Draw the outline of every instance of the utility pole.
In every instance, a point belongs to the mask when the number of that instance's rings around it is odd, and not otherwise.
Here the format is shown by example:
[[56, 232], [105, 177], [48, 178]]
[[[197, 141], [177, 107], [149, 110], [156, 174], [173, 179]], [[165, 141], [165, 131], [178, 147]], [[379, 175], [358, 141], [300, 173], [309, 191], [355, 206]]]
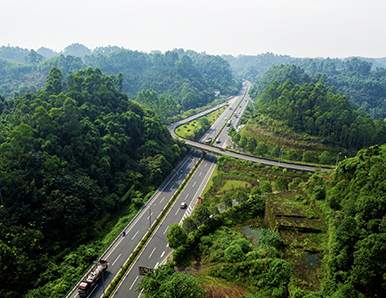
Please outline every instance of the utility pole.
[[279, 159], [278, 166], [280, 166], [280, 164], [283, 154], [283, 150], [281, 147], [279, 154]]

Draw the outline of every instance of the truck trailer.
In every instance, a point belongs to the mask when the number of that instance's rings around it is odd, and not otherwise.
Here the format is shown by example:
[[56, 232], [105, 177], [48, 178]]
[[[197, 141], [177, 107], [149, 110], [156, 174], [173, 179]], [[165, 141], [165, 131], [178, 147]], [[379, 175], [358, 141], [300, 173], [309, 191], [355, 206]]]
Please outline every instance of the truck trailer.
[[78, 293], [80, 297], [87, 297], [90, 293], [102, 275], [107, 269], [109, 263], [105, 260], [100, 260], [93, 266], [91, 270], [87, 275], [80, 283], [78, 287]]

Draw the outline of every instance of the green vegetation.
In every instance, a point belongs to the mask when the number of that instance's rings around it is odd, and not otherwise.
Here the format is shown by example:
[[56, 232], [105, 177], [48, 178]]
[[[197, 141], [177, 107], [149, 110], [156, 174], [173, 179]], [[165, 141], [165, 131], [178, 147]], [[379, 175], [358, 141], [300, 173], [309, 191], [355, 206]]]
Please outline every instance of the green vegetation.
[[187, 297], [194, 298], [200, 298], [204, 290], [199, 280], [188, 274], [179, 272], [175, 272], [172, 264], [168, 263], [157, 268], [154, 274], [150, 274], [146, 277], [140, 280], [136, 290], [140, 291], [143, 290], [144, 296], [148, 298], [159, 298], [164, 297], [183, 298]]
[[285, 55], [276, 55], [272, 53], [267, 53], [254, 56], [245, 56], [241, 55], [236, 58], [231, 56], [223, 56], [229, 63], [234, 74], [257, 84], [260, 94], [276, 80], [282, 85], [289, 77], [295, 84], [302, 85], [312, 82], [317, 83], [323, 83], [331, 91], [346, 96], [348, 100], [354, 109], [361, 108], [361, 112], [370, 114], [373, 119], [386, 118], [386, 97], [385, 99], [386, 83], [385, 77], [386, 69], [386, 58], [348, 58], [344, 59], [318, 58], [313, 59], [307, 58], [296, 58]]
[[[0, 230], [1, 295], [5, 297], [35, 296], [60, 297], [72, 286], [82, 273], [102, 251], [105, 244], [97, 242], [86, 247], [85, 244], [109, 232], [103, 229], [118, 219], [114, 216], [122, 210], [132, 214], [146, 201], [145, 194], [154, 190], [186, 152], [186, 148], [171, 138], [166, 127], [161, 124], [158, 117], [151, 111], [128, 99], [126, 95], [119, 92], [120, 82], [117, 77], [104, 75], [98, 68], [78, 71], [68, 77], [67, 89], [65, 93], [63, 76], [58, 68], [53, 68], [46, 80], [46, 86], [36, 94], [29, 92], [20, 95], [13, 100], [1, 98], [0, 133], [0, 183], [1, 187]], [[51, 287], [44, 286], [52, 282]]]
[[[358, 150], [367, 146], [377, 144], [382, 144], [386, 142], [386, 124], [382, 119], [374, 120], [368, 115], [363, 115], [359, 112], [353, 110], [345, 96], [329, 92], [327, 87], [321, 83], [306, 83], [302, 86], [296, 85], [291, 79], [287, 79], [281, 86], [276, 80], [260, 94], [261, 89], [255, 89], [250, 92], [256, 96], [256, 106], [249, 119], [246, 126], [238, 134], [232, 127], [229, 131], [234, 144], [253, 154], [271, 157], [281, 160], [288, 160], [333, 165], [341, 158], [355, 155]], [[261, 85], [276, 78], [283, 80], [289, 76], [300, 84], [306, 81], [304, 71], [299, 67], [291, 65], [272, 67], [261, 80]]]
[[[381, 297], [386, 290], [384, 278], [384, 271], [386, 267], [384, 256], [385, 252], [385, 213], [384, 187], [386, 177], [384, 162], [386, 155], [386, 147], [375, 146], [366, 149], [360, 150], [355, 157], [341, 161], [330, 179], [323, 179], [319, 173], [311, 176], [306, 189], [308, 196], [313, 196], [316, 204], [326, 217], [329, 226], [328, 261], [328, 277], [322, 282], [322, 295], [328, 297]], [[317, 196], [321, 188], [325, 190], [325, 198]]]
[[[232, 126], [229, 131], [234, 143], [253, 155], [269, 157], [285, 161], [286, 160], [308, 163], [318, 163], [323, 152], [328, 153], [327, 160], [321, 164], [332, 164], [336, 158], [336, 149], [332, 149], [323, 144], [317, 137], [304, 134], [297, 134], [294, 130], [289, 128], [282, 120], [276, 120], [264, 115], [256, 115], [254, 119], [249, 121], [243, 129], [238, 134]], [[347, 151], [344, 155], [348, 155]]]
[[[187, 231], [189, 237], [173, 253], [173, 261], [193, 277], [198, 277], [205, 291], [201, 297], [224, 297], [297, 297], [380, 297], [386, 291], [384, 277], [386, 262], [383, 256], [386, 252], [385, 239], [386, 241], [384, 192], [386, 145], [361, 149], [355, 157], [341, 161], [336, 169], [330, 173], [316, 172], [310, 177], [294, 177], [289, 185], [295, 188], [291, 191], [282, 191], [278, 193], [261, 195], [261, 186], [247, 187], [244, 191], [251, 194], [249, 198], [218, 214], [215, 209], [224, 210], [221, 205], [222, 197], [229, 192], [222, 193], [223, 189], [219, 177], [230, 180], [230, 174], [247, 179], [253, 174], [262, 177], [269, 177], [269, 172], [275, 182], [278, 169], [266, 167], [256, 167], [251, 164], [226, 158], [220, 158], [218, 171], [211, 187], [204, 196], [204, 205], [198, 206], [190, 218], [185, 219], [183, 227], [189, 226], [194, 228]], [[174, 270], [170, 270], [170, 274], [174, 274]], [[283, 178], [289, 172], [283, 173]], [[191, 225], [184, 225], [190, 221]]]
[[284, 123], [299, 133], [304, 133], [319, 137], [322, 142], [332, 146], [338, 146], [348, 149], [354, 148], [359, 149], [374, 144], [381, 144], [386, 142], [386, 126], [383, 120], [372, 120], [369, 115], [362, 117], [357, 113], [351, 109], [349, 103], [345, 97], [332, 93], [327, 93], [325, 86], [321, 83], [316, 84], [312, 83], [306, 84], [301, 87], [288, 79], [284, 84], [280, 85], [276, 82], [263, 93], [259, 98], [257, 104], [257, 113], [267, 115], [274, 119], [285, 119]]
[[[204, 193], [204, 204], [197, 206], [192, 215], [184, 220], [182, 225], [188, 234], [187, 239], [180, 244], [173, 253], [173, 261], [180, 266], [189, 266], [183, 270], [200, 279], [205, 292], [201, 297], [226, 297], [244, 297], [248, 295], [252, 297], [286, 297], [294, 283], [292, 263], [302, 258], [299, 254], [286, 259], [288, 243], [284, 246], [285, 242], [279, 233], [266, 229], [264, 221], [265, 197], [275, 196], [280, 199], [282, 194], [287, 195], [293, 192], [282, 192], [275, 195], [269, 194], [259, 195], [263, 192], [261, 184], [277, 185], [277, 181], [286, 180], [292, 186], [298, 186], [301, 181], [306, 181], [310, 174], [284, 170], [273, 167], [264, 167], [260, 165], [225, 157], [219, 157], [217, 175], [213, 177], [210, 189]], [[237, 188], [230, 190], [226, 187], [229, 181], [241, 181]], [[316, 217], [311, 208], [307, 204], [308, 217]], [[257, 238], [249, 235], [256, 232]], [[249, 234], [242, 235], [247, 228]], [[310, 239], [316, 239], [312, 235], [308, 235]], [[226, 197], [230, 199], [230, 204], [228, 204]], [[305, 243], [305, 249], [309, 248]], [[154, 275], [148, 278], [155, 278]]]
[[220, 116], [227, 107], [223, 107], [213, 112], [192, 121], [183, 125], [179, 126], [175, 131], [178, 136], [192, 140], [199, 140], [202, 136]]
[[[207, 105], [215, 99], [214, 90], [219, 89], [222, 95], [233, 95], [241, 87], [241, 83], [234, 81], [228, 64], [225, 60], [218, 56], [207, 55], [181, 49], [169, 51], [164, 54], [159, 53], [149, 54], [112, 47], [98, 48], [92, 52], [81, 44], [73, 44], [65, 49], [61, 55], [55, 55], [47, 59], [33, 50], [29, 51], [17, 48], [3, 47], [0, 51], [0, 60], [0, 73], [4, 79], [0, 83], [0, 93], [6, 98], [14, 96], [14, 91], [23, 93], [28, 90], [35, 93], [44, 86], [44, 80], [53, 66], [60, 69], [64, 77], [64, 85], [70, 85], [71, 74], [79, 70], [98, 67], [104, 73], [110, 75], [116, 75], [118, 91], [126, 93], [132, 99], [136, 99], [150, 109], [154, 109], [163, 122], [168, 117], [187, 110]], [[17, 57], [24, 55], [25, 59], [16, 58], [17, 62], [9, 60], [5, 57]], [[153, 91], [161, 96], [156, 96]]]

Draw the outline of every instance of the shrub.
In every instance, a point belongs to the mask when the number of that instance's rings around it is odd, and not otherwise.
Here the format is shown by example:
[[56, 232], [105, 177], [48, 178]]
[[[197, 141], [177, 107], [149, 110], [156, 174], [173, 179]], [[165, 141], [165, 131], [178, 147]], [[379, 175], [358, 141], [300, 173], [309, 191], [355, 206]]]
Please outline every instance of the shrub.
[[272, 191], [272, 187], [270, 183], [271, 182], [265, 181], [264, 181], [261, 186], [261, 189], [263, 193], [271, 193]]
[[325, 199], [326, 193], [325, 188], [323, 186], [317, 185], [319, 186], [315, 186], [313, 190], [314, 199], [317, 200], [321, 200]]
[[288, 190], [288, 182], [286, 178], [282, 177], [278, 177], [275, 181], [275, 189], [279, 191], [284, 191]]
[[230, 245], [224, 252], [224, 258], [226, 262], [232, 263], [239, 262], [243, 260], [245, 256], [245, 254], [240, 246], [241, 245], [234, 244], [232, 245]]
[[260, 235], [259, 242], [258, 240], [259, 245], [267, 245], [275, 247], [277, 249], [279, 249], [281, 246], [283, 242], [278, 232], [265, 229], [262, 229]]

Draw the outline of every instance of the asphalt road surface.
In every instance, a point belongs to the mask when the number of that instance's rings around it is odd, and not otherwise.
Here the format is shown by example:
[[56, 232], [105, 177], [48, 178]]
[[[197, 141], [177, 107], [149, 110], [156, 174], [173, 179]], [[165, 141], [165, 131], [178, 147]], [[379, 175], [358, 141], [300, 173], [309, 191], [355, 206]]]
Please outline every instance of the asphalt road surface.
[[[139, 266], [150, 268], [157, 268], [166, 258], [171, 252], [171, 250], [167, 244], [166, 234], [171, 225], [175, 223], [182, 223], [183, 218], [190, 216], [197, 202], [197, 197], [201, 195], [216, 165], [217, 158], [212, 155], [206, 155], [204, 159], [197, 169], [194, 174], [186, 185], [178, 198], [155, 232], [150, 240], [128, 272], [118, 289], [113, 296], [115, 298], [123, 298], [140, 297], [141, 294], [136, 291], [139, 280], [144, 277], [139, 274]], [[181, 209], [180, 207], [183, 202], [187, 204], [187, 208]]]
[[[186, 177], [201, 157], [203, 152], [192, 150], [175, 169], [164, 182], [159, 189], [142, 209], [125, 229], [126, 236], [121, 235], [117, 237], [115, 241], [106, 252], [102, 255], [102, 259], [106, 259], [109, 263], [109, 266], [103, 277], [106, 289], [120, 269], [145, 235], [151, 225], [162, 211]], [[101, 297], [103, 290], [102, 280], [100, 280], [98, 286], [95, 287], [89, 297]], [[67, 297], [79, 297], [77, 293], [77, 288], [74, 288]]]

